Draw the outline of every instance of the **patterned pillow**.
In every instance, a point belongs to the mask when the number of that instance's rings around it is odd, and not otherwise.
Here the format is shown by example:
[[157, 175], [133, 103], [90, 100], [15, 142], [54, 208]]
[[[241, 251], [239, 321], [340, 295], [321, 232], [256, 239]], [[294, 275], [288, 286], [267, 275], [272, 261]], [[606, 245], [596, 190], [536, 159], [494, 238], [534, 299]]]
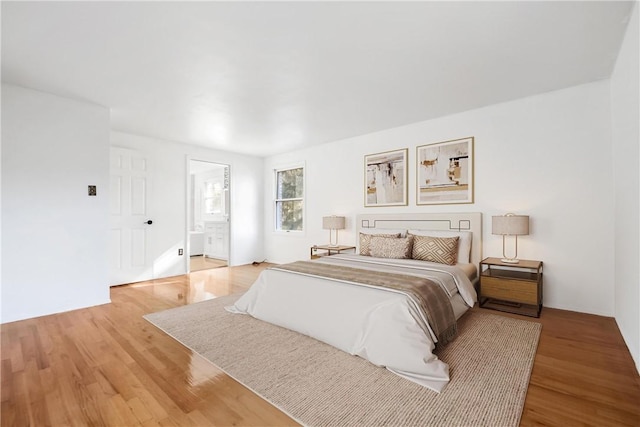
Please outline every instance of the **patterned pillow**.
[[415, 235], [413, 244], [412, 255], [413, 259], [435, 262], [444, 264], [453, 265], [457, 262], [458, 243], [459, 237], [442, 238], [427, 236], [419, 236]]
[[372, 234], [360, 233], [359, 243], [360, 255], [370, 256], [370, 246], [371, 238], [375, 236], [399, 238], [401, 233], [385, 234]]
[[395, 237], [385, 237], [378, 235], [373, 235], [370, 242], [370, 255], [374, 257], [399, 259], [410, 258], [412, 253], [412, 237], [399, 238]]

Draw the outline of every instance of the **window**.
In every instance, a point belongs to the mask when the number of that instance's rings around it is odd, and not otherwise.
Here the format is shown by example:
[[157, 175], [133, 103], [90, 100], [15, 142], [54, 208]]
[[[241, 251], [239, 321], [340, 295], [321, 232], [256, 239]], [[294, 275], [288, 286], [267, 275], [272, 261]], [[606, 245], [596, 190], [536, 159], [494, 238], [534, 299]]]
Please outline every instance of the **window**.
[[219, 182], [215, 182], [211, 181], [205, 181], [204, 201], [205, 209], [205, 214], [210, 215], [222, 214], [222, 184]]
[[275, 216], [276, 222], [275, 227], [277, 231], [303, 231], [304, 177], [304, 167], [275, 170], [276, 185], [275, 198]]
[[[216, 165], [216, 168], [202, 174], [204, 179], [202, 186], [202, 198], [204, 213], [205, 216], [228, 216], [228, 202], [229, 180], [229, 166]], [[207, 218], [211, 220], [216, 218]]]

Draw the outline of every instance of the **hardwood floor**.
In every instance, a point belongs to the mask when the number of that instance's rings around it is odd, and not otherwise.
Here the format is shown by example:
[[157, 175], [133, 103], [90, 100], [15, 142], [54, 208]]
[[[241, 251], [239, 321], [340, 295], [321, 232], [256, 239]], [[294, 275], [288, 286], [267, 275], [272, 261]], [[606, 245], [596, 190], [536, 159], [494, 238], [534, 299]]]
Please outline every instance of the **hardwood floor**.
[[213, 258], [209, 258], [202, 255], [190, 257], [190, 271], [193, 272], [210, 269], [222, 267], [227, 267], [228, 264], [227, 261]]
[[[248, 288], [266, 264], [194, 272], [189, 275], [111, 288], [112, 304], [1, 325], [1, 426], [55, 426], [96, 425], [125, 426], [296, 425], [293, 420], [206, 361], [142, 319], [143, 314], [243, 291]], [[640, 425], [640, 379], [613, 319], [545, 308], [539, 321], [543, 326], [521, 423], [525, 425], [595, 425], [599, 426]]]

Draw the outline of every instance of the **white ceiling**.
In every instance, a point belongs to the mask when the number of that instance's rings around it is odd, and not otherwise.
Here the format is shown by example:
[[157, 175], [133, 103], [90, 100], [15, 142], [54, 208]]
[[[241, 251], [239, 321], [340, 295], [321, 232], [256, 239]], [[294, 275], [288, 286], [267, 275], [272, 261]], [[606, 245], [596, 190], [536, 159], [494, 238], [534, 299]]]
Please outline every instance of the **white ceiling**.
[[130, 2], [2, 2], [2, 80], [11, 83], [95, 103], [111, 108], [112, 129], [226, 150], [263, 156], [363, 134], [609, 77], [634, 3], [628, 2]]

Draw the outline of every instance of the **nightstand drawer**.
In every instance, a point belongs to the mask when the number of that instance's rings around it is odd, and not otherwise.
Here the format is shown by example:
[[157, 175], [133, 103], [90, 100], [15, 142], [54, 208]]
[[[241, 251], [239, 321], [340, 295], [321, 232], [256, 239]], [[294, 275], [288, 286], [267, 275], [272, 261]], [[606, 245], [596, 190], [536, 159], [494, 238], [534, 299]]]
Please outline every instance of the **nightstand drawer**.
[[538, 304], [537, 283], [531, 281], [513, 280], [502, 278], [483, 276], [481, 279], [481, 295], [485, 297], [528, 304]]

